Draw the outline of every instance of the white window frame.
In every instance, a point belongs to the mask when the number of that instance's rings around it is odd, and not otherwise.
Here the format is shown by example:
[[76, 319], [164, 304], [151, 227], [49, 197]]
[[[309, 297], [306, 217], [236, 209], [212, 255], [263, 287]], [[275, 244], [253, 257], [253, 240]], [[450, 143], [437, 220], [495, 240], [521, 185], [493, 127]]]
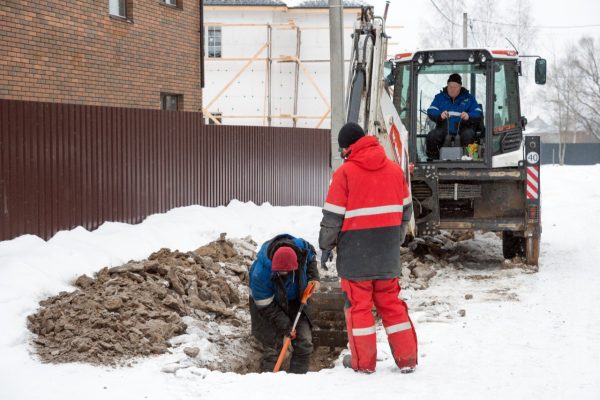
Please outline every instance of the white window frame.
[[207, 26], [207, 54], [209, 58], [222, 58], [222, 30], [220, 26]]
[[127, 0], [109, 0], [109, 14], [113, 16], [124, 18], [127, 18]]

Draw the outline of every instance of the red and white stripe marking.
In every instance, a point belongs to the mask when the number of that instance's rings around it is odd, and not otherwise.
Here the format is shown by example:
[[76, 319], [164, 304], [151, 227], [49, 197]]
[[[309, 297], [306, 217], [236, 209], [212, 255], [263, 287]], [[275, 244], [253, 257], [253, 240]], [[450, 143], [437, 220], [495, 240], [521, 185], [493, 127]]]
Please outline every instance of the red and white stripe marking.
[[539, 166], [527, 166], [527, 199], [531, 199], [536, 200], [539, 198]]

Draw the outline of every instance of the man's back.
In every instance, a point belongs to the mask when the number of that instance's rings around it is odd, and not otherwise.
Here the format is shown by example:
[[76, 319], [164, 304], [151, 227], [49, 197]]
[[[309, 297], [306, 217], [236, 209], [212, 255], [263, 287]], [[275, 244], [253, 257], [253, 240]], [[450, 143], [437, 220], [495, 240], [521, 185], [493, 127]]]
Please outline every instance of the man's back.
[[324, 213], [329, 210], [343, 220], [337, 243], [338, 248], [337, 267], [339, 276], [348, 279], [388, 279], [400, 275], [400, 266], [401, 227], [405, 205], [410, 203], [410, 197], [402, 169], [387, 158], [383, 149], [375, 137], [366, 136], [355, 143], [347, 160], [334, 174], [324, 209]]

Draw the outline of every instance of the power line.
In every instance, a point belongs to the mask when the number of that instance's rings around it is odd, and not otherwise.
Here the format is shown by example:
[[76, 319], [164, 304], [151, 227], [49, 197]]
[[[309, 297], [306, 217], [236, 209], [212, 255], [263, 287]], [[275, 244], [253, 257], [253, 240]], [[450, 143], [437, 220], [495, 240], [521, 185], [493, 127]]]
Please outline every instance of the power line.
[[535, 28], [542, 29], [574, 29], [583, 28], [600, 27], [600, 24], [592, 24], [588, 25], [582, 25], [562, 26], [534, 26]]
[[476, 19], [472, 19], [472, 21], [476, 22], [480, 22], [490, 24], [502, 25], [509, 26], [519, 26], [519, 24], [506, 23], [493, 21], [482, 20]]
[[476, 43], [478, 47], [482, 47], [479, 44], [479, 42], [476, 36], [475, 37], [475, 32], [473, 30], [473, 20], [470, 20], [469, 23], [469, 27], [471, 31], [472, 36]]
[[444, 14], [438, 6], [434, 1], [435, 0], [430, 0], [433, 5], [440, 14], [448, 21], [453, 25], [457, 26], [460, 25], [456, 23]]
[[[555, 26], [533, 25], [529, 26], [532, 28], [541, 29], [572, 29], [583, 28], [600, 27], [600, 24], [591, 24], [589, 25], [571, 25]], [[516, 27], [521, 25], [519, 24], [509, 23], [494, 21], [476, 19], [472, 19], [472, 21], [477, 22], [500, 25], [508, 26], [512, 26]]]

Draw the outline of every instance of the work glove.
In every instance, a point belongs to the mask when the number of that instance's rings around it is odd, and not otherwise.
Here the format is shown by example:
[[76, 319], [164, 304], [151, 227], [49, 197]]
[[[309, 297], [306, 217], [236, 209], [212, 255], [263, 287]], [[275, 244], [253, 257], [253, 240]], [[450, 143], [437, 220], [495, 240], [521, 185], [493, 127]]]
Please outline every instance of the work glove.
[[328, 261], [332, 261], [333, 257], [332, 250], [322, 250], [321, 261], [321, 265], [324, 270], [328, 270], [328, 268], [326, 264]]
[[296, 338], [297, 334], [295, 329], [292, 329], [288, 335], [293, 341]]
[[308, 282], [310, 284], [312, 282], [314, 282], [314, 292], [318, 292], [320, 287], [320, 282], [316, 280], [313, 280]]

